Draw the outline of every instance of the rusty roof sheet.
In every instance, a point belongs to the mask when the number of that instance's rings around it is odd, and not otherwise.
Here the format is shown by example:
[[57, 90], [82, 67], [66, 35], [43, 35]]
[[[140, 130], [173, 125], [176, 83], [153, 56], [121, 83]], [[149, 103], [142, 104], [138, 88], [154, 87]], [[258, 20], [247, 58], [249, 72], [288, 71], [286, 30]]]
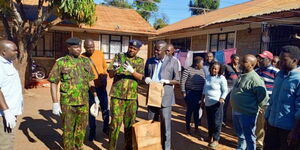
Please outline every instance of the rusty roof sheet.
[[219, 23], [242, 19], [254, 16], [258, 16], [277, 12], [286, 11], [292, 10], [300, 8], [300, 0], [254, 0], [240, 4], [235, 5], [228, 7], [219, 9], [202, 15], [194, 16], [188, 18], [175, 23], [158, 30], [158, 33], [161, 34], [179, 30], [192, 28], [199, 27], [203, 27], [214, 24]]

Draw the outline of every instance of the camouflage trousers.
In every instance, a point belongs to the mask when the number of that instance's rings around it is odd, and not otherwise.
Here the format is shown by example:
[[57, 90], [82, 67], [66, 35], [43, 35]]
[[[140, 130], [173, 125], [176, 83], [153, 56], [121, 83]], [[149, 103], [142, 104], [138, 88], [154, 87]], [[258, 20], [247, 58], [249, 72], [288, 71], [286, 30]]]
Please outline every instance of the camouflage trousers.
[[125, 144], [126, 150], [132, 150], [132, 126], [135, 122], [137, 109], [138, 109], [137, 100], [132, 100], [120, 99], [112, 97], [111, 100], [111, 119], [109, 137], [109, 150], [115, 150], [117, 145], [117, 142], [122, 122], [124, 123], [124, 127], [125, 135], [124, 133], [125, 139]]
[[80, 106], [75, 106], [63, 105], [61, 106], [62, 110], [62, 116], [61, 114], [62, 120], [63, 140], [63, 144], [64, 150], [81, 150], [84, 141], [86, 130], [86, 129], [88, 122], [88, 108], [90, 108], [86, 105]]

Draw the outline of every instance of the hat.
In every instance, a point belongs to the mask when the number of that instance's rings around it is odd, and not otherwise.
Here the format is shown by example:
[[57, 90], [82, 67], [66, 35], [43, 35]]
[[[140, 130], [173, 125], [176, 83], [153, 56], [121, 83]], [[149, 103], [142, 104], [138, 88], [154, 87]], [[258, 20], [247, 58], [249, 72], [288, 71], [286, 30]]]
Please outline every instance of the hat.
[[142, 42], [138, 40], [130, 40], [129, 42], [129, 46], [133, 46], [137, 48], [140, 48], [142, 46]]
[[70, 37], [72, 38], [68, 38], [66, 41], [67, 44], [72, 45], [81, 45], [81, 39], [80, 39], [76, 37]]
[[259, 54], [260, 57], [265, 58], [273, 59], [273, 54], [269, 51], [263, 51], [263, 53]]
[[90, 114], [95, 117], [97, 117], [99, 112], [99, 107], [98, 106], [96, 107], [97, 104], [95, 102], [90, 108]]

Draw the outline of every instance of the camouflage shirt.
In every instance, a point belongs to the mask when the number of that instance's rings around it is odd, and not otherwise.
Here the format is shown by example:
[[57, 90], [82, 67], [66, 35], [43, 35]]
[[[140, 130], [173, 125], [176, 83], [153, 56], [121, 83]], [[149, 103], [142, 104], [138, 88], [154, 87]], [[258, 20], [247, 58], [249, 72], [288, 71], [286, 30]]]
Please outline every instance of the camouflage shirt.
[[60, 81], [61, 82], [60, 89], [60, 102], [61, 104], [70, 105], [81, 105], [88, 104], [88, 99], [89, 81], [93, 80], [94, 79], [94, 75], [93, 73], [88, 59], [83, 57], [75, 58], [69, 55], [66, 56], [58, 59], [57, 60], [49, 75], [49, 76], [48, 80], [52, 83], [56, 83], [57, 85]]
[[[132, 99], [136, 100], [138, 97], [138, 92], [137, 94], [138, 87], [138, 83], [136, 79], [132, 76], [130, 72], [124, 70], [126, 69], [121, 65], [117, 70], [110, 93], [110, 96], [113, 97], [123, 99]], [[143, 58], [136, 56], [132, 58], [127, 57], [126, 54], [118, 54], [120, 55], [116, 55], [112, 62], [110, 64], [108, 68], [108, 70], [114, 70], [113, 66], [114, 62], [120, 62], [118, 63], [123, 64], [127, 61], [133, 68], [137, 73], [143, 74], [144, 72], [144, 62]]]

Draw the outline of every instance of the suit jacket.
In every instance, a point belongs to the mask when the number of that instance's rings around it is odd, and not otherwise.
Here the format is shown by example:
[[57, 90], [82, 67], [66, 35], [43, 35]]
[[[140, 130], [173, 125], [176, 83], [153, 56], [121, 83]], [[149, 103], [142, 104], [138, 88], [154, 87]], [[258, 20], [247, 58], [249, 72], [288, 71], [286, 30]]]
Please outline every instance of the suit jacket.
[[[177, 60], [171, 56], [165, 56], [160, 73], [161, 79], [171, 80], [175, 80], [180, 81], [180, 78], [179, 65]], [[173, 85], [169, 84], [165, 84], [167, 85], [164, 85], [164, 95], [162, 101], [162, 107], [169, 107], [175, 104], [174, 90]], [[157, 61], [155, 57], [152, 57], [147, 60], [145, 67], [145, 77], [149, 77], [152, 78], [155, 68]]]

